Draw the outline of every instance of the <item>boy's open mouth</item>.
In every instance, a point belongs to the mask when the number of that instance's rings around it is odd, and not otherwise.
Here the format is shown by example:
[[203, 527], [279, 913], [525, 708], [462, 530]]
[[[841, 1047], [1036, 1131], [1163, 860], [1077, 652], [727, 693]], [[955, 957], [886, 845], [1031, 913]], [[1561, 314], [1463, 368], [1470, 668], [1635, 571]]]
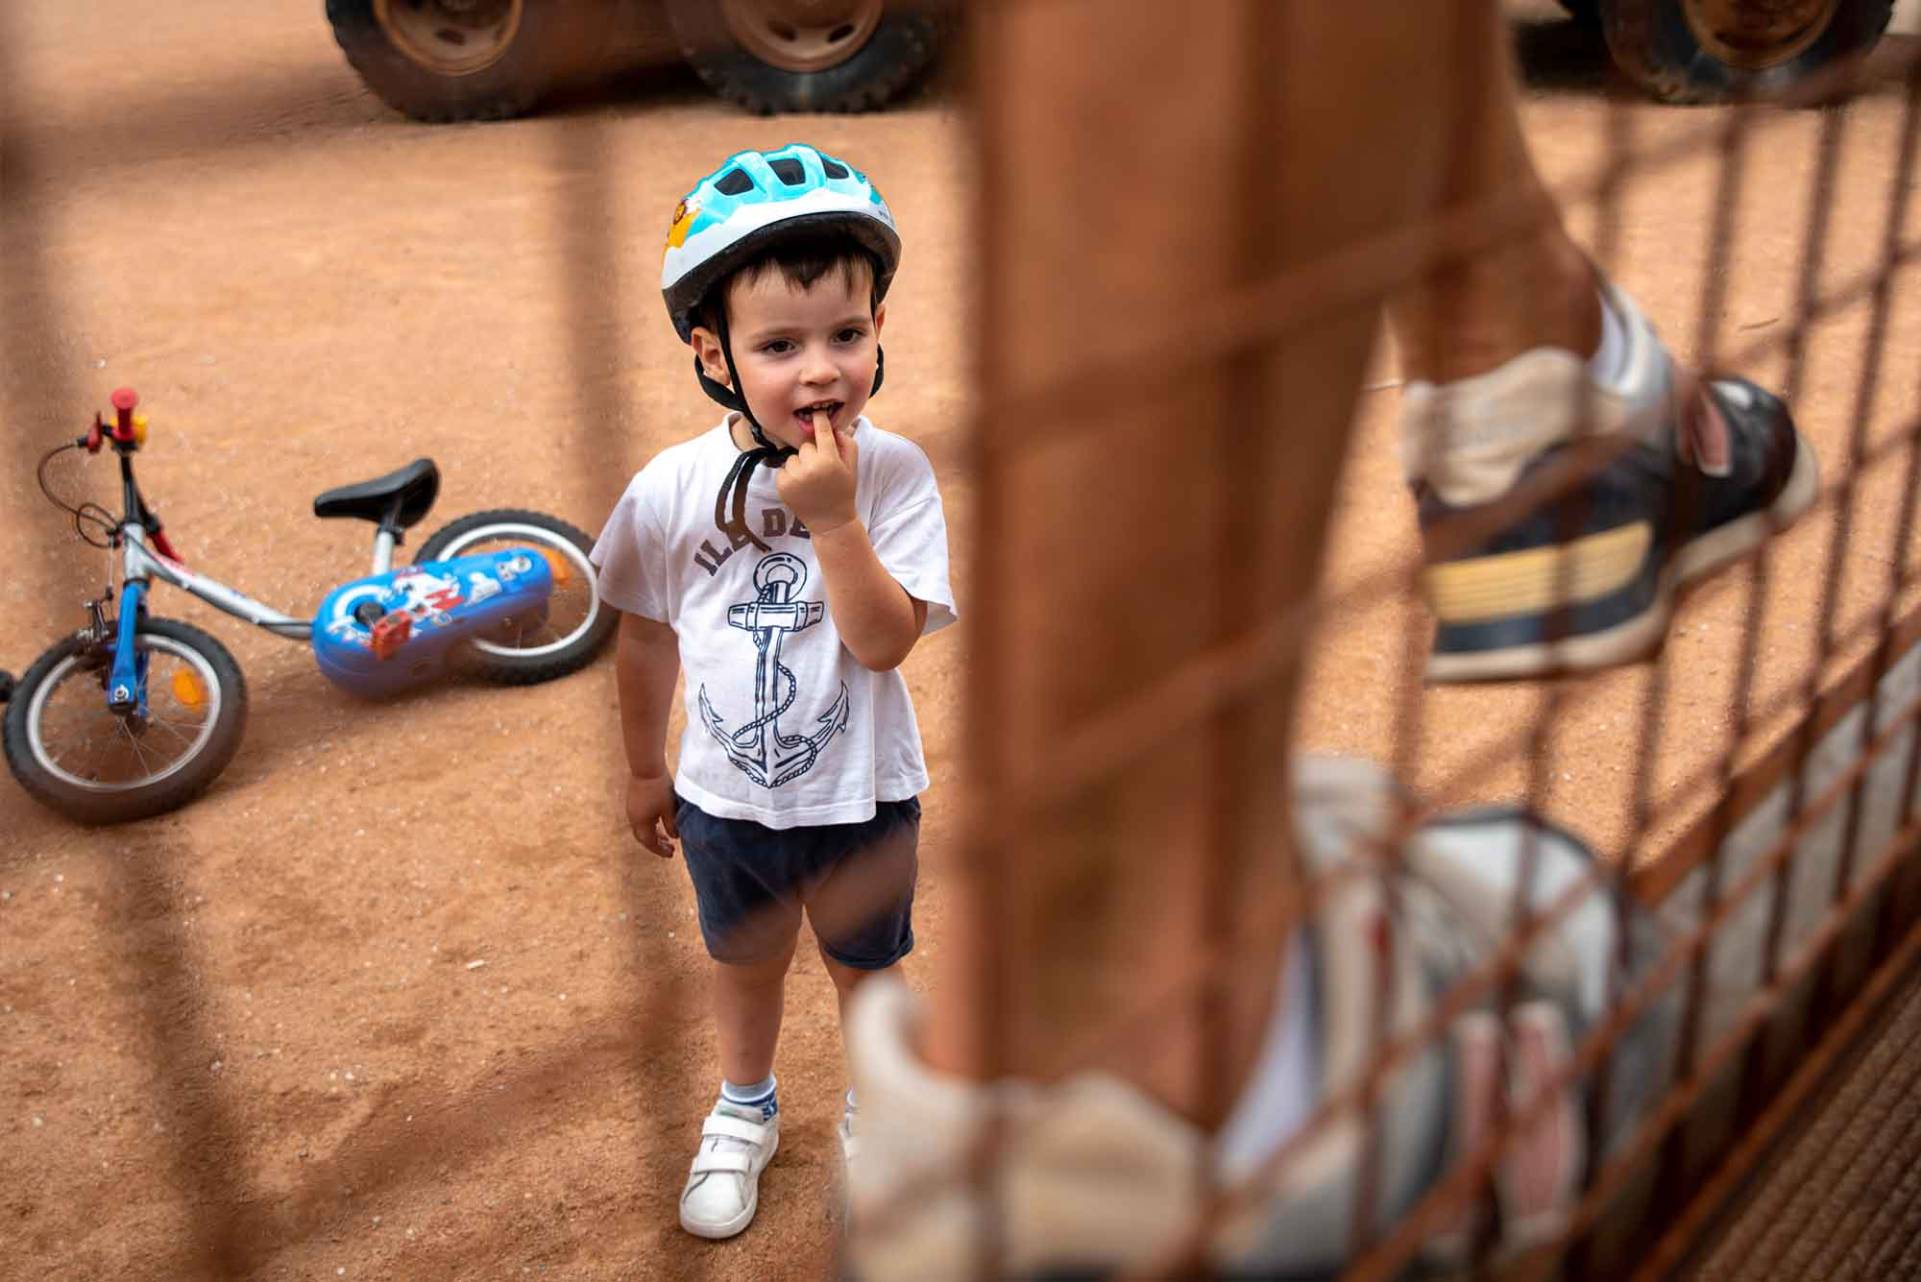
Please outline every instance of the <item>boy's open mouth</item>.
[[795, 419], [799, 425], [809, 430], [810, 434], [814, 424], [815, 413], [825, 413], [831, 421], [845, 403], [835, 400], [818, 402], [801, 408], [795, 411]]

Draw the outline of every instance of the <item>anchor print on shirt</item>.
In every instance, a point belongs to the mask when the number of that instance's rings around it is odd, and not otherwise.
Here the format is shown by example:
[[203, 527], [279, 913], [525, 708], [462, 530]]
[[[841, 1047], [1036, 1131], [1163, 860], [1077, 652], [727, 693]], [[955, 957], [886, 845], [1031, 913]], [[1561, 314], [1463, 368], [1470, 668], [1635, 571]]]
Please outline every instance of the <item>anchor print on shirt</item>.
[[755, 568], [756, 600], [729, 606], [729, 625], [753, 636], [757, 653], [753, 720], [730, 730], [712, 705], [703, 683], [697, 699], [704, 723], [735, 766], [758, 784], [773, 789], [810, 771], [833, 734], [846, 728], [849, 715], [849, 690], [843, 681], [831, 707], [813, 719], [818, 727], [812, 734], [793, 734], [782, 728], [781, 718], [797, 700], [798, 681], [780, 659], [785, 638], [821, 621], [825, 605], [797, 599], [808, 575], [804, 562], [792, 554], [781, 552], [764, 557]]

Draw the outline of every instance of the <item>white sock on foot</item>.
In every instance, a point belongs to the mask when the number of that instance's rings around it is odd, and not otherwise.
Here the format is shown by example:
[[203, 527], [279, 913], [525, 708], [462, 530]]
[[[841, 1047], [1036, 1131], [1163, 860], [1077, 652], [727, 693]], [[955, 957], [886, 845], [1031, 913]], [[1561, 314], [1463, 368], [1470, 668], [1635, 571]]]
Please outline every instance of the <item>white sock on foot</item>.
[[1590, 375], [1599, 385], [1621, 391], [1629, 373], [1630, 351], [1627, 323], [1610, 298], [1608, 291], [1602, 289], [1599, 293], [1602, 327], [1600, 343], [1588, 363]]
[[1530, 350], [1485, 373], [1441, 385], [1415, 380], [1405, 384], [1402, 400], [1402, 452], [1408, 479], [1425, 479], [1442, 498], [1457, 507], [1487, 502], [1506, 492], [1530, 461], [1551, 446], [1580, 434], [1623, 435], [1652, 439], [1671, 427], [1672, 367], [1664, 345], [1628, 296], [1604, 280], [1599, 291], [1604, 312], [1601, 348], [1590, 357], [1550, 346]]
[[759, 1110], [763, 1121], [778, 1113], [777, 1079], [770, 1073], [763, 1081], [747, 1085], [739, 1085], [723, 1078], [720, 1090], [720, 1100], [742, 1110]]

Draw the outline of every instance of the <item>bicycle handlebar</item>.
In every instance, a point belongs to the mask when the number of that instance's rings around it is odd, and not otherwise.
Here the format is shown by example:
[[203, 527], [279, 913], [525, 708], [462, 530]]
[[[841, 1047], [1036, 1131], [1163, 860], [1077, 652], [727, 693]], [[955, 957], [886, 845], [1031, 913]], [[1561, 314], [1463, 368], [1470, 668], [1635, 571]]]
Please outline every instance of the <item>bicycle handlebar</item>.
[[133, 388], [124, 387], [114, 391], [111, 396], [111, 403], [116, 413], [116, 422], [113, 432], [115, 440], [124, 444], [134, 442], [134, 411], [138, 404], [138, 396]]
[[[98, 412], [86, 435], [70, 443], [94, 455], [110, 440], [121, 461], [123, 496], [126, 516], [144, 526], [155, 549], [169, 559], [185, 564], [164, 533], [160, 519], [141, 495], [133, 475], [131, 455], [145, 443], [148, 423], [146, 417], [135, 412], [140, 401], [135, 389], [125, 387], [114, 390], [110, 398], [115, 414], [114, 424], [110, 428]], [[80, 519], [80, 511], [60, 500], [47, 486], [42, 459], [41, 487], [51, 500]], [[102, 522], [111, 530], [118, 527], [109, 519]]]
[[75, 442], [92, 454], [97, 453], [109, 439], [123, 455], [143, 445], [147, 434], [147, 418], [135, 412], [139, 402], [137, 392], [131, 388], [124, 387], [115, 390], [110, 397], [115, 414], [114, 424], [109, 428], [98, 412], [85, 437]]

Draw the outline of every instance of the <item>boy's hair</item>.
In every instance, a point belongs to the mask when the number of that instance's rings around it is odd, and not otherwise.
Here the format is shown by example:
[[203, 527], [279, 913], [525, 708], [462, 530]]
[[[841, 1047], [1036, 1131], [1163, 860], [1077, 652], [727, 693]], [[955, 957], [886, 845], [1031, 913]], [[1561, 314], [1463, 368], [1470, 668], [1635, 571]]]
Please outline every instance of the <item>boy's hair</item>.
[[[851, 290], [858, 284], [857, 268], [866, 266], [870, 290], [876, 293], [882, 265], [860, 240], [840, 229], [802, 230], [783, 237], [715, 283], [702, 300], [696, 313], [696, 323], [718, 334], [726, 299], [735, 280], [754, 281], [769, 271], [776, 271], [795, 290], [806, 290], [834, 271], [839, 271]], [[870, 310], [876, 305], [870, 296]]]

